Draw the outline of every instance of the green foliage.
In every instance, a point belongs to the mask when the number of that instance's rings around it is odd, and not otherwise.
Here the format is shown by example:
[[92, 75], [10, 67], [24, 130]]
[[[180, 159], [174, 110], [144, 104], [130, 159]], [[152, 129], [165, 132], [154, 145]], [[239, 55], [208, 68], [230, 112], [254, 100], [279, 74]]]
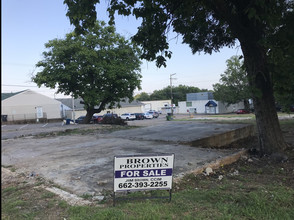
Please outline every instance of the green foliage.
[[[173, 86], [172, 91], [173, 103], [177, 105], [179, 101], [183, 101], [186, 100], [186, 95], [187, 93], [191, 93], [204, 92], [208, 90], [204, 89], [200, 89], [197, 87], [182, 85], [178, 85], [180, 86], [174, 87]], [[169, 86], [166, 87], [160, 90], [156, 90], [152, 92], [149, 96], [148, 94], [143, 92], [144, 93], [139, 94], [139, 97], [135, 98], [140, 101], [157, 100], [170, 100], [171, 98], [171, 87]]]
[[[186, 100], [186, 94], [189, 93], [194, 93], [206, 91], [208, 90], [202, 89], [202, 90], [197, 87], [181, 85], [172, 88], [172, 91], [173, 103], [177, 105], [179, 101], [183, 101]], [[171, 97], [171, 87], [169, 86], [161, 90], [155, 90], [150, 96], [151, 100], [157, 100], [170, 99]]]
[[233, 104], [237, 103], [241, 101], [244, 101], [244, 103], [247, 103], [249, 98], [251, 98], [250, 88], [248, 82], [247, 75], [243, 65], [243, 61], [240, 61], [240, 58], [237, 56], [233, 56], [225, 62], [227, 62], [227, 68], [223, 75], [222, 73], [221, 76], [220, 83], [215, 84], [213, 85], [214, 91], [214, 98], [219, 101], [225, 102], [229, 104]]
[[118, 117], [119, 118], [111, 117], [105, 117], [104, 119], [103, 117], [102, 124], [106, 124], [119, 125], [127, 125], [126, 121]]
[[57, 195], [51, 192], [46, 192], [44, 193], [43, 193], [41, 197], [44, 198], [52, 198], [56, 196]]
[[[112, 1], [108, 9], [111, 24], [114, 24], [114, 16], [116, 12], [127, 16], [132, 14], [137, 18], [141, 18], [142, 22], [137, 32], [132, 39], [142, 47], [143, 51], [141, 58], [149, 60], [156, 60], [158, 66], [166, 66], [166, 58], [170, 58], [172, 54], [169, 48], [167, 33], [173, 28], [174, 31], [183, 35], [183, 42], [189, 44], [192, 49], [192, 52], [203, 51], [210, 54], [214, 51], [219, 51], [219, 49], [225, 46], [234, 46], [235, 38], [228, 29], [228, 24], [224, 21], [219, 21], [219, 18], [215, 17], [209, 2], [203, 1], [158, 1], [160, 0], [145, 1], [135, 0], [133, 1], [121, 0]], [[87, 0], [71, 1], [66, 0], [64, 3], [68, 5], [68, 11], [67, 16], [69, 17], [71, 24], [75, 25], [77, 32], [86, 31], [89, 25], [96, 17], [93, 13], [93, 8], [87, 4]], [[92, 5], [96, 5], [97, 1], [91, 1]]]
[[[275, 97], [277, 102], [281, 105], [283, 109], [288, 110], [290, 106], [294, 104], [294, 13], [290, 9], [283, 15], [285, 16], [281, 17], [283, 25], [279, 28], [275, 35], [272, 35], [268, 40], [267, 45], [270, 49], [269, 56], [269, 60], [271, 68], [271, 73], [273, 78], [274, 84]], [[292, 9], [294, 6], [294, 2], [289, 0], [289, 4], [292, 4]]]
[[66, 15], [71, 18], [71, 23], [76, 27], [75, 30], [78, 34], [86, 33], [84, 32], [93, 26], [93, 23], [97, 22], [96, 21], [96, 11], [95, 4], [100, 2], [100, 0], [94, 0], [80, 1], [64, 0], [64, 4], [68, 4], [68, 11]]
[[77, 35], [73, 32], [66, 35], [65, 39], [57, 39], [51, 40], [45, 45], [48, 50], [43, 53], [44, 59], [38, 62], [36, 66], [42, 69], [32, 79], [39, 87], [43, 85], [50, 88], [57, 88], [57, 92], [67, 95], [73, 94], [75, 98], [80, 97], [83, 99], [85, 108], [87, 112], [86, 118], [90, 120], [93, 114], [104, 110], [107, 104], [110, 108], [123, 99], [127, 98], [131, 101], [133, 97], [133, 92], [136, 88], [140, 88], [141, 79], [140, 70], [139, 49], [120, 35], [115, 33], [115, 28], [112, 26], [107, 26], [102, 22], [96, 22], [93, 28], [89, 28], [89, 32], [82, 35]]
[[145, 92], [143, 92], [139, 94], [134, 97], [134, 99], [138, 100], [139, 101], [147, 101], [151, 100], [149, 94]]

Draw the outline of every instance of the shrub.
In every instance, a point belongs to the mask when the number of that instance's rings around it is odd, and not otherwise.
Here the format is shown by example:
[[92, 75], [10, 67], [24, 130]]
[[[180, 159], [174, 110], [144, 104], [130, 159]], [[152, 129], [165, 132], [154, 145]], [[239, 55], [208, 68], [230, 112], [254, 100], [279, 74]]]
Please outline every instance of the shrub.
[[127, 125], [126, 121], [120, 118], [116, 117], [104, 117], [102, 121], [102, 124], [107, 124], [122, 125]]

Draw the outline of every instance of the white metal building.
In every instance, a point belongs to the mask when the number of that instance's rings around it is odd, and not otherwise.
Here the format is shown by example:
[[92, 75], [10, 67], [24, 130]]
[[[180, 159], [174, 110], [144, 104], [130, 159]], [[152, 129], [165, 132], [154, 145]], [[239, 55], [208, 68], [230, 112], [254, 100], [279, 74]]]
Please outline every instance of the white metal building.
[[143, 101], [141, 102], [145, 104], [145, 108], [144, 111], [146, 112], [150, 110], [154, 110], [160, 112], [162, 112], [163, 109], [167, 107], [170, 107], [171, 103], [171, 100], [155, 100], [153, 101]]
[[[127, 100], [126, 102], [120, 102], [120, 108], [115, 108], [111, 109], [107, 108], [99, 113], [95, 114], [98, 115], [103, 115], [107, 113], [112, 113], [120, 115], [124, 113], [141, 113], [145, 112], [144, 104], [143, 103], [138, 101], [134, 101], [130, 102], [130, 104]], [[66, 98], [64, 99], [57, 99], [70, 109], [66, 109], [66, 116], [64, 117], [71, 119], [76, 119], [81, 116], [85, 116], [87, 112], [86, 111], [83, 104], [80, 103], [82, 103], [82, 99], [81, 98], [75, 99]]]
[[[97, 114], [98, 115], [103, 115], [107, 113], [112, 113], [120, 115], [126, 113], [144, 113], [150, 110], [155, 110], [159, 112], [165, 113], [164, 110], [169, 107], [170, 109], [170, 105], [171, 101], [169, 100], [144, 101], [140, 102], [135, 100], [131, 102], [126, 101], [124, 102], [120, 102], [120, 108], [106, 109]], [[75, 100], [68, 98], [64, 99], [58, 99], [58, 100], [70, 109], [67, 109], [65, 114], [66, 114], [65, 118], [69, 118], [71, 119], [75, 118], [76, 119], [81, 116], [85, 116], [86, 115], [86, 111], [83, 104], [81, 104], [82, 99], [73, 99]]]
[[2, 101], [1, 102], [1, 110], [2, 122], [4, 118], [8, 121], [36, 120], [41, 119], [61, 119], [61, 108], [62, 104], [58, 101], [44, 95], [38, 93], [31, 90], [25, 90], [20, 92], [14, 93], [3, 93], [1, 97]]
[[216, 101], [213, 97], [213, 93], [211, 92], [202, 92], [198, 93], [189, 93], [185, 96], [187, 101], [183, 101], [178, 103], [179, 111], [180, 114], [211, 114], [219, 114], [235, 112], [237, 109], [241, 109], [244, 108], [244, 104], [245, 103], [241, 102], [234, 104], [228, 105], [225, 103], [218, 101]]
[[226, 105], [225, 103], [214, 100], [200, 100], [196, 101], [186, 101], [180, 102], [178, 103], [179, 111], [180, 114], [187, 114], [191, 113], [200, 114], [219, 114], [235, 112], [237, 109], [244, 108], [244, 106], [243, 102], [238, 103], [227, 106]]

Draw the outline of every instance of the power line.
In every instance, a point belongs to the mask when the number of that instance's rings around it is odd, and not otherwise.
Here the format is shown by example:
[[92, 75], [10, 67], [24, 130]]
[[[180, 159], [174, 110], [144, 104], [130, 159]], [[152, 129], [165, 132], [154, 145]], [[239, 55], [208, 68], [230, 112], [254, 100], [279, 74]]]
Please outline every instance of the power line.
[[4, 62], [3, 65], [7, 65], [20, 66], [34, 66], [37, 64], [32, 64], [18, 63], [14, 63]]
[[13, 87], [32, 87], [36, 88], [39, 86], [35, 86], [21, 85], [8, 85], [2, 84], [2, 86]]
[[0, 86], [11, 87], [16, 87], [31, 88], [46, 88], [51, 90], [55, 90], [54, 89], [47, 87], [43, 86], [39, 87], [37, 86], [23, 85], [11, 85], [3, 84]]
[[[54, 89], [42, 86], [40, 87], [36, 86], [24, 85], [14, 85], [2, 84], [1, 87], [10, 87], [27, 88], [33, 88], [38, 89], [38, 92], [47, 93], [51, 93], [57, 89]], [[14, 88], [16, 89], [11, 88], [13, 89], [8, 88], [4, 89], [5, 88], [1, 88], [1, 92], [7, 93], [11, 93], [10, 92], [18, 90], [18, 89]], [[45, 89], [47, 90], [44, 90]]]

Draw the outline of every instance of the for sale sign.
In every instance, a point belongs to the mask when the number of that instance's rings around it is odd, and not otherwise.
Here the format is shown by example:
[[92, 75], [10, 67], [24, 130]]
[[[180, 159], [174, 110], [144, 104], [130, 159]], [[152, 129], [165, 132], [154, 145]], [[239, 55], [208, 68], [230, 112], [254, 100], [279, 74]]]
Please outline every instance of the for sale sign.
[[114, 157], [114, 192], [122, 191], [139, 190], [162, 189], [172, 189], [172, 178], [174, 162], [174, 154], [163, 154], [165, 155], [141, 156], [118, 156]]

